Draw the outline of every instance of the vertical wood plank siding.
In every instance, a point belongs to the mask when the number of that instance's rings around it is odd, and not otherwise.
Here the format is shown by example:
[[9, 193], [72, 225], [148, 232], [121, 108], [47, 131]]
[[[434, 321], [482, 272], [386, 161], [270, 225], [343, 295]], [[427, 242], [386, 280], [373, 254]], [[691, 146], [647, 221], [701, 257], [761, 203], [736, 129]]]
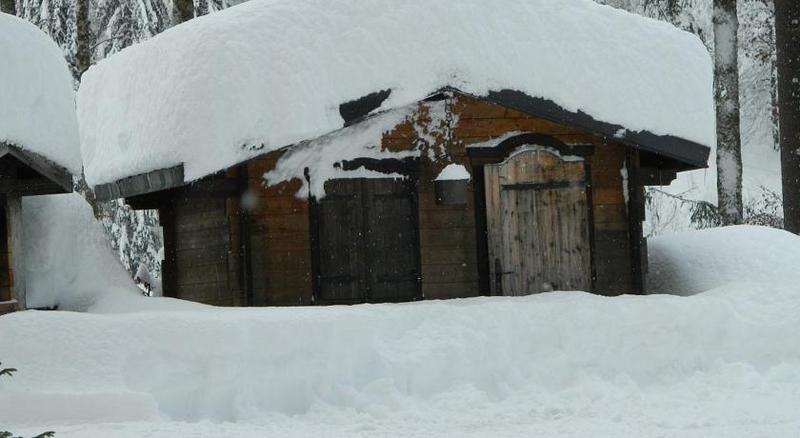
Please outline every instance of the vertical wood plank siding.
[[[0, 201], [0, 207], [2, 207], [2, 211], [0, 211], [0, 301], [8, 301], [12, 299], [12, 294], [13, 278], [11, 268], [11, 259], [10, 236], [7, 216], [8, 212], [5, 196]], [[3, 309], [0, 309], [0, 313], [2, 313]]]

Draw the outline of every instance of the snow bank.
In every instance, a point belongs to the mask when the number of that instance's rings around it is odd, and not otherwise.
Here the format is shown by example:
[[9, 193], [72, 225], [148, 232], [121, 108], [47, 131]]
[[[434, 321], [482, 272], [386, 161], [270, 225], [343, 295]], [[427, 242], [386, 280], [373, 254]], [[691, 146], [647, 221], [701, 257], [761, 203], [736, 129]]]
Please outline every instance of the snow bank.
[[663, 293], [688, 295], [745, 282], [754, 282], [767, 284], [777, 281], [800, 289], [800, 236], [772, 228], [752, 226], [734, 226], [660, 236], [648, 240], [649, 256], [648, 288], [651, 293]]
[[0, 59], [4, 60], [0, 71], [0, 142], [5, 142], [43, 156], [67, 169], [74, 175], [80, 175], [81, 169], [78, 123], [76, 116], [72, 78], [61, 50], [47, 35], [31, 23], [7, 14], [0, 13]]
[[23, 199], [23, 231], [25, 238], [26, 293], [28, 307], [36, 308], [57, 306], [61, 309], [76, 310], [87, 310], [97, 303], [99, 299], [114, 296], [116, 301], [126, 300], [126, 295], [132, 296], [141, 295], [128, 274], [119, 261], [100, 225], [95, 219], [88, 203], [77, 193], [58, 195], [28, 197]]
[[343, 127], [338, 105], [386, 88], [393, 91], [380, 110], [404, 107], [447, 85], [478, 95], [506, 88], [549, 99], [570, 111], [581, 111], [601, 121], [619, 124], [632, 131], [646, 130], [658, 134], [669, 134], [710, 146], [715, 143], [711, 60], [703, 44], [694, 36], [668, 25], [584, 0], [460, 1], [455, 7], [450, 0], [369, 1], [349, 0], [255, 0], [181, 25], [97, 63], [84, 76], [77, 100], [87, 181], [94, 186], [135, 174], [184, 163], [187, 182], [269, 150], [322, 136]]
[[530, 436], [651, 436], [764, 436], [769, 426], [779, 427], [777, 436], [789, 436], [800, 427], [800, 346], [791, 334], [800, 331], [800, 292], [796, 286], [743, 284], [724, 292], [691, 297], [657, 296], [608, 298], [581, 293], [555, 293], [519, 298], [486, 298], [394, 305], [308, 308], [230, 309], [130, 314], [110, 316], [61, 312], [24, 312], [0, 317], [2, 363], [20, 369], [14, 377], [0, 381], [0, 424], [21, 431], [37, 428], [74, 431], [63, 436], [91, 436], [91, 430], [121, 430], [125, 427], [97, 424], [132, 420], [140, 432], [150, 423], [148, 436], [186, 436], [162, 421], [206, 421], [183, 430], [226, 430], [206, 422], [232, 421], [245, 425], [260, 424], [275, 436]]

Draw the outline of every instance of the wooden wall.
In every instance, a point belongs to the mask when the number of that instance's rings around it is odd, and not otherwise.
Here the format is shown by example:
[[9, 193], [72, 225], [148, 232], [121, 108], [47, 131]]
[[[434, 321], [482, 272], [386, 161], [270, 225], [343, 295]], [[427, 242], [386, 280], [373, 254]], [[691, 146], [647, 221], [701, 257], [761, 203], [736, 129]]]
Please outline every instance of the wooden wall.
[[188, 197], [179, 197], [174, 200], [173, 211], [175, 221], [174, 232], [175, 269], [173, 280], [176, 297], [193, 301], [222, 306], [235, 306], [244, 304], [238, 266], [235, 261], [238, 260], [238, 247], [235, 243], [235, 238], [231, 234], [229, 201], [221, 197]]
[[[442, 123], [438, 118], [432, 124], [428, 104], [422, 104], [415, 118], [384, 135], [383, 148], [390, 150], [422, 149], [418, 178], [418, 203], [423, 296], [427, 299], [469, 297], [488, 293], [481, 285], [479, 257], [480, 235], [476, 228], [476, 205], [471, 195], [465, 206], [442, 206], [436, 204], [433, 181], [444, 166], [454, 161], [474, 170], [467, 153], [467, 146], [500, 137], [509, 132], [546, 134], [568, 144], [594, 145], [594, 151], [589, 158], [594, 240], [595, 292], [608, 295], [634, 292], [628, 219], [621, 172], [626, 162], [626, 148], [616, 142], [473, 98], [457, 96], [450, 107], [454, 115], [452, 130], [431, 129], [432, 145], [422, 141], [416, 131], [420, 126]], [[256, 201], [255, 207], [244, 216], [236, 199], [194, 200], [176, 206], [179, 289], [186, 292], [179, 297], [213, 304], [236, 305], [300, 305], [312, 303], [312, 264], [309, 202], [295, 196], [302, 185], [298, 179], [269, 187], [264, 186], [263, 175], [274, 168], [282, 153], [276, 150], [228, 172], [228, 176], [241, 178]], [[243, 263], [242, 254], [250, 254], [248, 267]], [[430, 152], [442, 158], [434, 161], [427, 159]], [[249, 279], [252, 296], [248, 297], [245, 284]], [[474, 179], [469, 190], [475, 191]]]
[[[0, 302], [12, 300], [13, 295], [12, 291], [13, 283], [13, 274], [11, 268], [11, 256], [9, 224], [7, 216], [8, 209], [6, 207], [4, 198], [0, 202], [0, 230]], [[0, 314], [13, 310], [13, 306], [5, 305], [7, 306], [0, 305]]]
[[273, 169], [281, 153], [273, 152], [260, 159], [250, 161], [247, 166], [247, 186], [256, 198], [256, 205], [250, 216], [249, 236], [252, 273], [253, 305], [293, 305], [310, 304], [312, 295], [311, 260], [311, 236], [309, 224], [309, 202], [295, 197], [302, 184], [299, 180], [286, 182], [270, 187], [264, 187], [263, 175]]
[[[465, 150], [464, 146], [484, 142], [511, 132], [539, 133], [551, 136], [567, 144], [592, 144], [595, 148], [594, 153], [588, 158], [591, 172], [591, 189], [595, 244], [594, 255], [596, 272], [595, 293], [614, 295], [633, 292], [633, 282], [631, 270], [627, 215], [621, 171], [625, 164], [625, 147], [619, 143], [586, 133], [574, 128], [557, 124], [497, 105], [459, 95], [453, 107], [459, 121], [453, 135], [459, 144], [455, 148]], [[469, 162], [465, 155], [454, 155], [455, 160], [469, 168]]]

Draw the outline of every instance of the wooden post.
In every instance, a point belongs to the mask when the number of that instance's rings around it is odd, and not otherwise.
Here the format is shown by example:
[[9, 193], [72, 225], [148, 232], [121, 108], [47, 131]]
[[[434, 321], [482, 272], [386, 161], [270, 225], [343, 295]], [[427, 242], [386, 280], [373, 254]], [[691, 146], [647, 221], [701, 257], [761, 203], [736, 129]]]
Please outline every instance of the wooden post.
[[8, 225], [11, 255], [12, 287], [12, 299], [16, 299], [20, 310], [26, 310], [26, 296], [25, 269], [24, 258], [22, 208], [21, 197], [15, 194], [8, 194], [7, 199], [6, 207], [8, 218]]
[[638, 150], [626, 148], [626, 158], [628, 202], [628, 225], [632, 282], [632, 294], [645, 294], [645, 269], [644, 259], [648, 256], [643, 252], [645, 249], [642, 222], [645, 218], [643, 188], [640, 182], [639, 174], [640, 168], [640, 159]]
[[779, 115], [783, 192], [783, 205], [786, 230], [800, 235], [800, 4], [795, 0], [775, 0], [775, 14], [777, 53]]
[[162, 264], [162, 295], [165, 297], [177, 298], [177, 280], [176, 261], [177, 257], [176, 240], [176, 228], [173, 204], [171, 202], [166, 205], [159, 208], [159, 221], [162, 227], [163, 233], [164, 257]]

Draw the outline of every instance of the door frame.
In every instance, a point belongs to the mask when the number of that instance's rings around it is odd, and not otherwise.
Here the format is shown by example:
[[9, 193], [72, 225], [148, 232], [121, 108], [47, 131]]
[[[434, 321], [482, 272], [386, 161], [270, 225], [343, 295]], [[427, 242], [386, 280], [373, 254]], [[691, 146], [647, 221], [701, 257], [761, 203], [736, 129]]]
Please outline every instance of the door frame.
[[[405, 176], [413, 201], [413, 238], [416, 243], [416, 250], [413, 255], [415, 266], [418, 276], [415, 296], [410, 301], [423, 300], [422, 281], [421, 250], [419, 223], [418, 193], [419, 179], [419, 157], [411, 157], [402, 159], [382, 159], [364, 158], [342, 161], [340, 166], [344, 170], [354, 170], [361, 167], [386, 174], [397, 173]], [[362, 301], [349, 303], [321, 300], [321, 259], [322, 255], [321, 246], [321, 203], [313, 195], [308, 195], [311, 250], [311, 276], [312, 290], [311, 305], [325, 305], [371, 303], [370, 297]], [[399, 300], [381, 300], [380, 303], [397, 302], [408, 302], [409, 300], [403, 299]], [[306, 180], [310, 179], [310, 175], [306, 172]]]
[[471, 162], [473, 172], [477, 257], [480, 290], [482, 295], [488, 296], [492, 295], [490, 260], [489, 253], [489, 238], [485, 181], [485, 165], [501, 163], [523, 146], [528, 145], [536, 145], [554, 149], [563, 155], [579, 156], [583, 159], [585, 174], [585, 184], [587, 201], [589, 228], [590, 262], [590, 292], [594, 292], [597, 278], [594, 215], [590, 158], [595, 149], [594, 145], [588, 144], [581, 144], [569, 145], [551, 136], [532, 133], [523, 133], [503, 140], [495, 146], [485, 147], [467, 147], [467, 152]]

